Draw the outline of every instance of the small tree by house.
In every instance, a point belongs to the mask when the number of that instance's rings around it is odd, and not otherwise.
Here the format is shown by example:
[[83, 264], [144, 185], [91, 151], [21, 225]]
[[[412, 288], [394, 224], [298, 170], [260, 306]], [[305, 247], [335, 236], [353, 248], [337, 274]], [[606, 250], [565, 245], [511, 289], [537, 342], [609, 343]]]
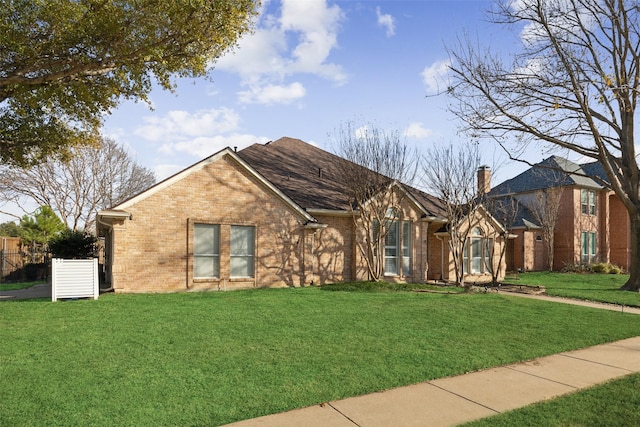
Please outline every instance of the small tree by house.
[[[488, 270], [491, 274], [492, 279], [492, 283], [496, 284], [499, 280], [502, 266], [506, 260], [507, 242], [510, 237], [509, 232], [512, 228], [519, 214], [520, 204], [516, 198], [509, 196], [500, 198], [484, 198], [483, 204], [492, 217], [501, 224], [490, 225], [492, 221], [486, 221], [483, 228], [484, 232], [487, 237], [487, 248], [490, 252], [489, 261], [487, 265]], [[496, 245], [489, 242], [497, 242], [501, 241], [502, 244], [498, 245], [499, 249], [498, 253], [493, 252]]]
[[553, 271], [554, 259], [554, 238], [560, 205], [564, 189], [563, 187], [552, 187], [538, 190], [537, 190], [527, 204], [538, 224], [540, 225], [547, 255], [547, 264], [549, 271]]
[[338, 139], [338, 152], [345, 160], [339, 164], [339, 174], [349, 197], [355, 226], [361, 237], [356, 239], [358, 251], [365, 261], [370, 279], [377, 281], [383, 277], [385, 270], [385, 240], [397, 225], [398, 215], [402, 214], [399, 207], [407, 195], [403, 190], [402, 184], [411, 184], [415, 177], [417, 169], [417, 156], [400, 137], [399, 131], [387, 132], [370, 125], [357, 129], [353, 123], [348, 123], [339, 130]]
[[427, 151], [423, 164], [425, 186], [437, 197], [443, 202], [448, 232], [448, 245], [455, 272], [455, 283], [459, 285], [463, 284], [466, 272], [464, 262], [465, 248], [468, 238], [474, 227], [474, 215], [482, 200], [478, 195], [477, 178], [477, 172], [480, 162], [478, 146], [472, 143], [467, 143], [456, 147], [452, 145], [435, 145]]

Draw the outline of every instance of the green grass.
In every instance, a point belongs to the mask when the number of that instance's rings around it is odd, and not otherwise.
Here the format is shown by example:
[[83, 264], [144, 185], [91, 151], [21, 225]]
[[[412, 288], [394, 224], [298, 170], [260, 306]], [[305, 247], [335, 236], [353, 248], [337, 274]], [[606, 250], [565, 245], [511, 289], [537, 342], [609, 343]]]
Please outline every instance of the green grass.
[[442, 294], [403, 292], [328, 292], [318, 288], [153, 295], [102, 295], [98, 301], [51, 302], [37, 301], [6, 301], [1, 303], [0, 354], [0, 410], [3, 425], [217, 425], [323, 402], [419, 382], [635, 336], [640, 328], [640, 316], [493, 294]]
[[42, 284], [44, 282], [40, 281], [33, 281], [31, 282], [27, 282], [5, 283], [0, 283], [0, 293], [1, 291], [5, 291], [16, 290], [25, 289], [38, 284]]
[[640, 426], [640, 374], [635, 374], [614, 381], [549, 401], [532, 405], [502, 414], [465, 424], [465, 427], [481, 427], [544, 426], [549, 427], [580, 426], [584, 427], [627, 426]]
[[579, 273], [535, 272], [519, 273], [517, 280], [509, 277], [508, 283], [545, 286], [547, 295], [611, 303], [616, 304], [640, 307], [640, 293], [618, 290], [628, 279], [629, 275], [623, 275]]
[[463, 287], [447, 286], [440, 286], [416, 283], [392, 283], [381, 281], [376, 282], [350, 282], [329, 284], [321, 286], [321, 290], [336, 291], [359, 292], [397, 292], [420, 291], [427, 291], [441, 293], [462, 293], [465, 291]]

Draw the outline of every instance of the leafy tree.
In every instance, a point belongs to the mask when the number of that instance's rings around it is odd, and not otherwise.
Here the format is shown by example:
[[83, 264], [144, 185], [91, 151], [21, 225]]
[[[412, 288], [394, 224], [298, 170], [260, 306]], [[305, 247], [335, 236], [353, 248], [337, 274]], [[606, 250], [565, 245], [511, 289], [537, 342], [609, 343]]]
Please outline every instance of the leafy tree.
[[97, 237], [87, 231], [73, 230], [67, 228], [59, 234], [52, 238], [49, 242], [49, 249], [53, 258], [76, 259], [82, 259], [94, 257], [96, 250], [95, 245], [97, 241]]
[[21, 206], [25, 200], [40, 205], [51, 206], [59, 214], [66, 226], [72, 229], [92, 229], [97, 211], [111, 207], [144, 190], [155, 183], [155, 176], [153, 172], [137, 164], [124, 149], [113, 140], [104, 138], [97, 147], [75, 147], [70, 150], [72, 156], [66, 160], [51, 158], [39, 164], [26, 169], [21, 167], [8, 165], [0, 166], [0, 199]]
[[15, 222], [9, 221], [0, 224], [0, 236], [9, 237], [19, 237], [20, 235], [20, 228]]
[[32, 244], [46, 245], [50, 239], [59, 234], [66, 229], [66, 226], [49, 206], [42, 206], [35, 211], [34, 216], [24, 215], [20, 221], [20, 236], [25, 243]]
[[612, 189], [627, 209], [631, 226], [631, 251], [630, 276], [623, 289], [640, 291], [640, 179], [634, 133], [638, 97], [640, 93], [640, 5], [637, 0], [572, 0], [568, 1], [524, 0], [516, 2], [503, 0], [493, 14], [494, 22], [516, 29], [523, 42], [522, 49], [507, 62], [503, 52], [492, 52], [490, 48], [479, 49], [469, 40], [462, 40], [457, 48], [451, 49], [453, 82], [448, 92], [456, 99], [450, 108], [475, 135], [493, 137], [514, 159], [521, 159], [528, 143], [569, 150], [598, 161], [603, 165], [608, 180], [605, 184]]
[[171, 77], [193, 77], [205, 75], [213, 62], [236, 44], [240, 36], [250, 30], [259, 2], [254, 0], [77, 0], [6, 0], [0, 9], [0, 160], [21, 165], [36, 163], [51, 153], [64, 152], [64, 148], [97, 140], [102, 117], [124, 99], [146, 100], [154, 81], [168, 91], [175, 87]]

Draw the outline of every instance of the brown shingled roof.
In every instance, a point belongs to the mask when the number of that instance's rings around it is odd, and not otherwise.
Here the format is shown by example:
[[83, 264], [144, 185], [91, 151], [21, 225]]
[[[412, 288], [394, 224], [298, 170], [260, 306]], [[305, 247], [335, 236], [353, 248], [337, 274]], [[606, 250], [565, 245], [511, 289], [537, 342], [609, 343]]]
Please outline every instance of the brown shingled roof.
[[[264, 144], [255, 144], [238, 152], [238, 156], [274, 185], [303, 209], [350, 210], [346, 187], [340, 180], [340, 173], [338, 167], [338, 163], [346, 160], [298, 139], [284, 137], [275, 141]], [[439, 199], [414, 188], [405, 186], [405, 188], [424, 208], [427, 216], [443, 216], [442, 204]]]

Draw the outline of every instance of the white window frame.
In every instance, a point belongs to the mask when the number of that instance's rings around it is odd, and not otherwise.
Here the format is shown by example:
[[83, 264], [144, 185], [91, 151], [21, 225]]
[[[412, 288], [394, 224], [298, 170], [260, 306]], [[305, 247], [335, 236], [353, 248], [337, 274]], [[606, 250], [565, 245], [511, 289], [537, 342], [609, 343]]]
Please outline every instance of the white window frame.
[[592, 231], [582, 231], [581, 234], [581, 264], [589, 264], [593, 263], [596, 259], [597, 247], [597, 236], [596, 232]]
[[[235, 225], [231, 225], [230, 236], [230, 278], [255, 278], [255, 261], [256, 233], [255, 226]], [[240, 233], [249, 233], [245, 236], [241, 236]], [[243, 269], [240, 274], [237, 269]], [[240, 240], [244, 237], [246, 237], [245, 241]]]
[[596, 194], [594, 190], [585, 189], [581, 189], [581, 213], [584, 215], [596, 216]]
[[[193, 271], [194, 279], [207, 279], [220, 277], [220, 224], [215, 224], [195, 223], [193, 233], [194, 237], [193, 250], [193, 256], [194, 260]], [[199, 272], [204, 270], [202, 263], [206, 266], [207, 262], [211, 262], [211, 275], [200, 275]], [[204, 234], [204, 233], [211, 233], [210, 237]]]
[[[383, 260], [384, 264], [384, 276], [392, 277], [407, 276], [412, 275], [412, 238], [411, 221], [403, 221], [398, 218], [398, 211], [394, 208], [390, 208], [386, 210], [385, 221], [388, 228], [383, 243], [384, 256]], [[374, 219], [372, 233], [374, 242], [376, 241], [379, 228], [378, 222]]]
[[402, 272], [403, 276], [413, 276], [412, 267], [412, 223], [408, 221], [402, 221], [401, 246], [401, 256]]
[[398, 267], [400, 258], [399, 247], [400, 240], [399, 231], [399, 221], [395, 220], [389, 220], [387, 233], [384, 240], [384, 276], [399, 276], [399, 271]]
[[493, 244], [493, 240], [484, 237], [482, 231], [479, 227], [475, 227], [471, 232], [471, 235], [466, 239], [463, 250], [463, 257], [464, 273], [474, 275], [490, 272], [490, 265], [487, 263], [491, 262], [492, 248], [488, 246]]

